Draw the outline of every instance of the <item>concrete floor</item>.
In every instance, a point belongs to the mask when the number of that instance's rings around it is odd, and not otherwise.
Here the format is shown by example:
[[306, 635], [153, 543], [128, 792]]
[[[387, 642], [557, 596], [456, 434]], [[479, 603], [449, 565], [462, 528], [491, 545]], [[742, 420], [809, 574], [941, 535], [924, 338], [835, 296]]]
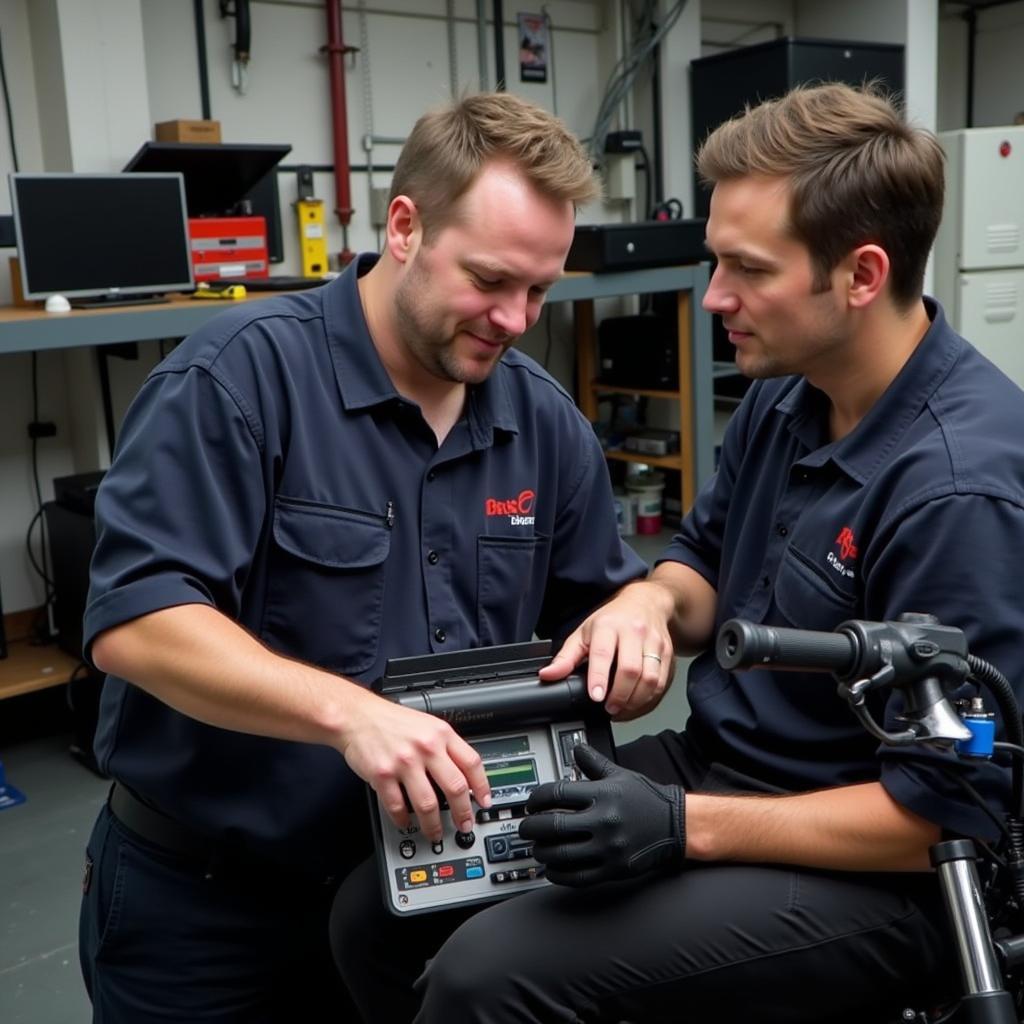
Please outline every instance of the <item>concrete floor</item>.
[[[0, 702], [0, 757], [9, 783], [27, 796], [25, 803], [0, 811], [0, 1023], [5, 1024], [84, 1024], [90, 1020], [90, 1008], [79, 971], [77, 923], [85, 844], [110, 785], [70, 756], [69, 747], [75, 742], [73, 718], [67, 705], [66, 688], [56, 688]], [[655, 712], [642, 720], [615, 726], [616, 740], [621, 743], [644, 733], [683, 726], [687, 712], [680, 665], [677, 684]], [[643, 558], [653, 560], [671, 536], [667, 534], [629, 539]]]
[[0, 702], [0, 757], [6, 770], [7, 782], [26, 795], [25, 803], [0, 811], [0, 1020], [7, 1024], [81, 1024], [90, 1020], [90, 1007], [83, 987], [78, 961], [77, 923], [84, 850], [93, 823], [110, 785], [70, 757], [71, 726], [62, 688]]

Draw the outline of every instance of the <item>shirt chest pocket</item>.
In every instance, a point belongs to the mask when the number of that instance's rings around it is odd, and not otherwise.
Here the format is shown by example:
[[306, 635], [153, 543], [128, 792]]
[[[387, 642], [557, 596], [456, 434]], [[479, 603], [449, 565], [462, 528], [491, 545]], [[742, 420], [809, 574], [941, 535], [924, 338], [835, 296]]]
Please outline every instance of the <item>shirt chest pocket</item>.
[[483, 536], [478, 538], [477, 618], [480, 642], [484, 644], [502, 644], [530, 640], [539, 617], [544, 595], [550, 548], [550, 539], [536, 534], [530, 538]]
[[[819, 567], [805, 554], [791, 545], [782, 560], [776, 579], [774, 591], [775, 604], [782, 616], [795, 628], [825, 631], [832, 631], [842, 621], [856, 616], [859, 600], [857, 578], [841, 574], [828, 566]], [[837, 578], [833, 579], [828, 573], [834, 573]]]
[[369, 668], [377, 658], [383, 615], [387, 559], [390, 551], [391, 531], [381, 515], [279, 498], [275, 502], [266, 607], [262, 637], [275, 648], [334, 671], [354, 675]]

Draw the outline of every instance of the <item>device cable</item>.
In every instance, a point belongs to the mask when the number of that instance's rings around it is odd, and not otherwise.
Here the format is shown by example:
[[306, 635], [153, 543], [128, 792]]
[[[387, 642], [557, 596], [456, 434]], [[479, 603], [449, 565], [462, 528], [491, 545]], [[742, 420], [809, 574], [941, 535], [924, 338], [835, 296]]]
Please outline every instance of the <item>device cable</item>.
[[[38, 435], [32, 431], [31, 444], [31, 462], [37, 510], [29, 525], [26, 536], [26, 545], [30, 562], [44, 584], [44, 602], [33, 629], [38, 642], [44, 642], [48, 637], [49, 629], [44, 624], [49, 615], [55, 596], [53, 582], [48, 571], [49, 557], [44, 517], [44, 511], [49, 503], [43, 502], [39, 473]], [[32, 422], [36, 425], [39, 421], [38, 355], [34, 350], [31, 354]], [[40, 550], [41, 566], [37, 561], [32, 550], [31, 540], [34, 524], [40, 521]]]
[[[686, 5], [687, 0], [678, 0], [659, 23], [647, 35], [639, 37], [614, 66], [601, 102], [590, 139], [590, 151], [592, 159], [599, 162], [604, 149], [605, 140], [617, 110], [624, 98], [630, 91], [640, 69], [678, 20]], [[654, 26], [654, 4], [649, 0], [641, 17], [649, 26]]]
[[13, 117], [11, 101], [3, 55], [2, 34], [0, 34], [0, 84], [2, 88], [7, 124], [13, 171], [18, 172], [19, 166], [13, 124]]

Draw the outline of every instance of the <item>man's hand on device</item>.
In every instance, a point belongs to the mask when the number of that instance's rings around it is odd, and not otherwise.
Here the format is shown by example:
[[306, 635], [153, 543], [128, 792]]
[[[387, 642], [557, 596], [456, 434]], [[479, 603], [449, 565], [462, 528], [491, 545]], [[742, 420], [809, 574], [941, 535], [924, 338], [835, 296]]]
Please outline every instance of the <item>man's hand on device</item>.
[[591, 698], [598, 702], [605, 699], [608, 712], [621, 722], [637, 717], [655, 708], [666, 692], [675, 670], [673, 644], [667, 627], [673, 610], [671, 596], [660, 584], [640, 581], [627, 585], [611, 600], [592, 613], [567, 639], [552, 661], [538, 673], [543, 681], [562, 679], [584, 660], [588, 660], [587, 683]]
[[536, 787], [527, 803], [528, 815], [520, 824], [519, 837], [533, 843], [533, 856], [546, 866], [549, 881], [575, 887], [636, 877], [650, 872], [682, 865], [686, 853], [685, 794], [680, 786], [658, 784], [638, 773], [618, 766], [589, 746], [579, 744], [574, 751], [575, 761], [590, 781], [558, 781]]
[[374, 789], [387, 813], [399, 828], [408, 827], [409, 817], [406, 795], [424, 833], [432, 841], [440, 840], [443, 834], [440, 805], [434, 783], [446, 797], [455, 828], [465, 832], [472, 831], [474, 818], [471, 795], [482, 808], [490, 806], [490, 789], [479, 754], [442, 719], [405, 707], [365, 691], [352, 711], [340, 749], [350, 767]]

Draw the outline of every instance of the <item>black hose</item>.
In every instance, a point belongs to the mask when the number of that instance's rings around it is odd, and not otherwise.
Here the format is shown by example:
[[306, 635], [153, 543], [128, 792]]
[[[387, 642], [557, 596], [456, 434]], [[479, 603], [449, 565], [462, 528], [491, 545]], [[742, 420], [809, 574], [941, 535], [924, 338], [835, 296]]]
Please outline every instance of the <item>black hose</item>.
[[1024, 723], [1022, 723], [1020, 708], [1013, 690], [1005, 676], [992, 665], [980, 658], [969, 654], [967, 659], [973, 679], [986, 685], [994, 696], [1002, 716], [1008, 742], [1024, 747]]
[[249, 0], [235, 0], [236, 35], [234, 47], [236, 59], [244, 64], [249, 60], [251, 53], [251, 18]]
[[7, 120], [8, 133], [11, 152], [12, 167], [15, 172], [19, 171], [19, 164], [14, 131], [13, 117], [5, 66], [3, 56], [2, 42], [0, 42], [0, 84], [2, 91]]
[[203, 120], [210, 120], [211, 114], [209, 76], [204, 17], [203, 8], [203, 0], [194, 0], [194, 15], [200, 91], [201, 97], [201, 111]]
[[[994, 697], [1000, 712], [1009, 744], [1019, 748], [1024, 746], [1024, 726], [1022, 722], [1020, 708], [1012, 688], [1004, 675], [991, 664], [976, 656], [968, 654], [967, 659], [971, 674], [970, 679], [986, 686]], [[1018, 816], [1024, 817], [1024, 764], [1021, 757], [1014, 756], [1011, 764], [1013, 805]]]

